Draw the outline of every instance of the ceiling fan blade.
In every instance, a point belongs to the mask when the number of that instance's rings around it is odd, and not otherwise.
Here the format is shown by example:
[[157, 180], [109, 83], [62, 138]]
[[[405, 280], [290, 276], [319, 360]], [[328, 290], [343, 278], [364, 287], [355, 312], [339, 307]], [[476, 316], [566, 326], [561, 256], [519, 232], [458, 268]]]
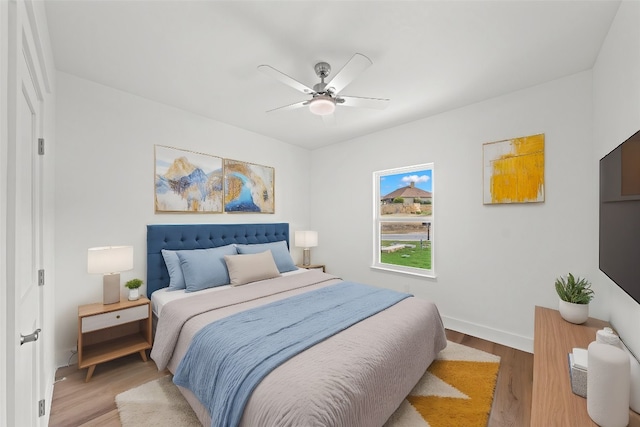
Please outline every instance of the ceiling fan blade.
[[268, 65], [261, 65], [257, 67], [258, 70], [295, 89], [303, 93], [307, 94], [311, 94], [315, 93], [313, 89], [299, 82], [291, 77]]
[[350, 96], [340, 96], [337, 101], [338, 106], [339, 105], [351, 107], [359, 107], [379, 109], [383, 109], [387, 107], [391, 99], [375, 98], [360, 97]]
[[356, 53], [333, 78], [330, 82], [327, 83], [326, 88], [331, 88], [332, 93], [337, 94], [349, 84], [362, 72], [372, 64], [372, 61], [367, 57], [359, 53]]
[[298, 102], [280, 107], [270, 110], [267, 111], [267, 113], [278, 111], [290, 110], [300, 108], [305, 106], [308, 105], [309, 101], [300, 101], [302, 102]]

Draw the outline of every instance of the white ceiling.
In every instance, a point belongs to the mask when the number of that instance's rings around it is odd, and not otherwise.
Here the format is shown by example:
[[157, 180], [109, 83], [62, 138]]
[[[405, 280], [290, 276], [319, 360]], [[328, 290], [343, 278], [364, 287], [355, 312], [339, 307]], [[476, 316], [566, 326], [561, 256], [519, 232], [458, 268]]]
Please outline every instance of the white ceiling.
[[[46, 10], [56, 65], [58, 70], [198, 114], [292, 144], [311, 149], [346, 140], [592, 68], [620, 1], [450, 1], [144, 1], [46, 0]], [[334, 125], [328, 125], [305, 109], [265, 113], [269, 109], [304, 100], [306, 96], [258, 71], [256, 66], [266, 63], [311, 87], [319, 81], [312, 68], [318, 61], [330, 62], [334, 74], [357, 52], [367, 55], [374, 63], [341, 92], [345, 95], [392, 99], [386, 110], [337, 107]]]

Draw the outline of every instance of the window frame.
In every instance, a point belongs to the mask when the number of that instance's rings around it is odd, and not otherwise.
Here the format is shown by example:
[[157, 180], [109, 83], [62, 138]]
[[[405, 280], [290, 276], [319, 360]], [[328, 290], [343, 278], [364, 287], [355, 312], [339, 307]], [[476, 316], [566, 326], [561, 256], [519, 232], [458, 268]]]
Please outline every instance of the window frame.
[[[395, 272], [410, 275], [431, 278], [436, 278], [434, 237], [435, 233], [435, 208], [435, 173], [434, 162], [388, 169], [373, 172], [373, 252], [371, 269]], [[431, 215], [427, 217], [396, 216], [385, 218], [381, 213], [381, 199], [383, 195], [380, 192], [380, 182], [383, 177], [409, 173], [430, 170], [431, 192]], [[381, 262], [381, 251], [382, 223], [387, 223], [389, 222], [416, 222], [429, 223], [428, 230], [429, 235], [428, 240], [431, 247], [431, 268], [427, 269], [384, 263]]]

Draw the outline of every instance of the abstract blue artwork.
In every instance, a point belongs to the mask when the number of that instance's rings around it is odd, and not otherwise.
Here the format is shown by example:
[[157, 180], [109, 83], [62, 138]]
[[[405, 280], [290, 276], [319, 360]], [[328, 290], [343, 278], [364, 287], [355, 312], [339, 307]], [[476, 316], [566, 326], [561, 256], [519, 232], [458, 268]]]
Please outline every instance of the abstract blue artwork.
[[274, 213], [274, 168], [235, 160], [224, 159], [224, 211], [230, 213]]

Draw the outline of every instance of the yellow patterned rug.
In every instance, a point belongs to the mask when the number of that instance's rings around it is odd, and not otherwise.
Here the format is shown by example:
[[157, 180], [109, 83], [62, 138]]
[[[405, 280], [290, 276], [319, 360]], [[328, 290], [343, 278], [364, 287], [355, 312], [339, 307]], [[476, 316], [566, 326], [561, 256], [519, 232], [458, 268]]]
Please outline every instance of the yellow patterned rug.
[[[449, 342], [447, 348], [441, 352], [422, 378], [384, 427], [486, 427], [493, 399], [500, 357], [462, 345]], [[153, 426], [158, 427], [174, 427], [201, 426], [197, 418], [172, 381], [170, 375], [121, 393], [115, 397], [121, 421], [123, 427]]]
[[448, 347], [441, 352], [415, 387], [384, 427], [486, 427], [491, 409], [500, 361], [501, 357], [448, 341]]

